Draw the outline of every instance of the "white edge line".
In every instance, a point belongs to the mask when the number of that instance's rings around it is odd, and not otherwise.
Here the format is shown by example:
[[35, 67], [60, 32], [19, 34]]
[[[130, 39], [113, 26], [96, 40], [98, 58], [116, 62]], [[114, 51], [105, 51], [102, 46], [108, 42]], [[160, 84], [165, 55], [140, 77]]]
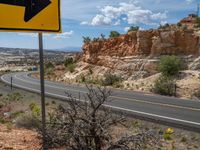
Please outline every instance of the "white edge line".
[[[200, 123], [196, 122], [189, 121], [180, 119], [173, 118], [159, 115], [150, 113], [143, 112], [139, 111], [133, 110], [128, 109], [114, 106], [104, 104], [105, 107], [107, 107], [120, 110], [128, 112], [136, 113], [138, 114], [145, 115], [153, 117], [157, 117], [159, 118], [171, 120], [181, 122], [192, 124], [200, 126]], [[36, 91], [34, 92], [40, 93], [40, 90], [38, 90], [22, 86], [14, 84], [13, 85], [15, 86], [23, 89], [27, 89], [31, 91]], [[47, 92], [44, 93], [52, 96], [59, 97], [63, 99], [64, 99], [68, 98], [66, 96], [62, 96], [60, 95]], [[1, 76], [1, 80], [8, 84], [11, 84], [8, 81], [4, 80], [3, 76]], [[84, 100], [77, 99], [75, 100], [82, 101]]]
[[[74, 90], [72, 90], [68, 88], [61, 87], [57, 86], [53, 86], [51, 85], [45, 84], [46, 87], [49, 87], [59, 89], [57, 88], [64, 90], [76, 92], [86, 93], [88, 92], [76, 90], [72, 89]], [[29, 83], [36, 85], [40, 85], [40, 83], [38, 84], [39, 83], [35, 83], [31, 81], [25, 81], [19, 77], [18, 78], [17, 74], [14, 75], [15, 78], [24, 82]]]

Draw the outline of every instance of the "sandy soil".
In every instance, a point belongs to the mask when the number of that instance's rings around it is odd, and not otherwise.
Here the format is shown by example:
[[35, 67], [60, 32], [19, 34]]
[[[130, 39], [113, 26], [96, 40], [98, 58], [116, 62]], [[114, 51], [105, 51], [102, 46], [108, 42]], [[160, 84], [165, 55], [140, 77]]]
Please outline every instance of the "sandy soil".
[[36, 132], [30, 130], [24, 129], [18, 129], [14, 127], [10, 127], [3, 125], [0, 124], [0, 149], [5, 150], [39, 150], [40, 148], [40, 140], [39, 140]]
[[[187, 99], [195, 99], [192, 94], [200, 88], [200, 71], [196, 71], [186, 70], [187, 71], [183, 71], [178, 75], [180, 76], [176, 79], [177, 85], [177, 97]], [[125, 89], [133, 90], [136, 91], [140, 91], [150, 93], [156, 79], [158, 79], [161, 74], [156, 74], [154, 75], [143, 79], [128, 81], [124, 81], [123, 84]]]

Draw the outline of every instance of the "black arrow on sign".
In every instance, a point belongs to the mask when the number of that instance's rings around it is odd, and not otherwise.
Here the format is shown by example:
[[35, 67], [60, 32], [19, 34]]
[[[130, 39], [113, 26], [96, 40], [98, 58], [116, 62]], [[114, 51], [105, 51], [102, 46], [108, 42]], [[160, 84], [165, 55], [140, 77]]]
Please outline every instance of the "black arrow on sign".
[[41, 11], [46, 8], [50, 3], [51, 5], [51, 1], [49, 0], [0, 0], [0, 4], [5, 4], [9, 5], [20, 6], [25, 7], [25, 10], [24, 21], [27, 22], [33, 18], [35, 16]]

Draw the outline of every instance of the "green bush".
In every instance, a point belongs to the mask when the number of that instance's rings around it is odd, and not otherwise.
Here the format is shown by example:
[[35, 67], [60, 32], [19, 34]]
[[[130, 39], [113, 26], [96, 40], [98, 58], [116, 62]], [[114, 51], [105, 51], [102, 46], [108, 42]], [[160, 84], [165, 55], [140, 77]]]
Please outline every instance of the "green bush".
[[67, 70], [71, 72], [72, 74], [75, 70], [76, 66], [76, 64], [71, 64], [67, 66]]
[[84, 37], [83, 35], [83, 41], [84, 43], [88, 43], [91, 42], [91, 38], [89, 37]]
[[74, 63], [74, 61], [72, 57], [68, 58], [66, 58], [64, 63], [65, 67], [69, 67], [67, 66], [70, 65]]
[[21, 93], [16, 92], [12, 94], [7, 94], [7, 97], [4, 99], [9, 103], [19, 101], [24, 97], [20, 94]]
[[197, 20], [198, 27], [200, 27], [200, 17], [197, 17], [196, 22]]
[[175, 96], [176, 94], [176, 85], [175, 81], [171, 78], [166, 76], [162, 76], [160, 77], [156, 80], [153, 88], [153, 92], [157, 94], [172, 96]]
[[168, 76], [174, 76], [178, 74], [181, 68], [181, 61], [178, 57], [174, 56], [164, 56], [166, 57], [161, 58], [161, 60], [159, 64], [158, 69], [163, 75]]
[[19, 111], [11, 113], [10, 118], [13, 118], [14, 119], [24, 114], [24, 111]]
[[167, 23], [163, 25], [160, 24], [159, 28], [157, 29], [166, 29], [171, 26]]
[[131, 26], [128, 31], [129, 32], [134, 31], [138, 31], [139, 29], [139, 27], [137, 26]]
[[45, 64], [45, 68], [47, 69], [56, 67], [52, 64], [54, 63], [49, 62]]
[[18, 127], [30, 129], [36, 129], [40, 128], [41, 124], [41, 123], [37, 117], [31, 114], [22, 114], [24, 115], [20, 115], [16, 120], [15, 125]]
[[111, 31], [109, 37], [111, 38], [115, 38], [120, 36], [120, 33], [116, 31]]
[[200, 99], [200, 89], [198, 89], [194, 94], [194, 96]]
[[172, 139], [171, 134], [169, 134], [165, 133], [163, 136], [165, 140], [171, 140]]
[[39, 117], [41, 113], [40, 107], [35, 103], [31, 103], [29, 106], [29, 107], [31, 111], [33, 116]]
[[32, 71], [34, 70], [30, 67], [29, 69], [28, 67], [28, 71]]
[[110, 74], [106, 74], [105, 77], [105, 78], [106, 79], [102, 80], [102, 85], [105, 86], [112, 86], [116, 85], [122, 81], [122, 78], [116, 75], [113, 75], [109, 73]]

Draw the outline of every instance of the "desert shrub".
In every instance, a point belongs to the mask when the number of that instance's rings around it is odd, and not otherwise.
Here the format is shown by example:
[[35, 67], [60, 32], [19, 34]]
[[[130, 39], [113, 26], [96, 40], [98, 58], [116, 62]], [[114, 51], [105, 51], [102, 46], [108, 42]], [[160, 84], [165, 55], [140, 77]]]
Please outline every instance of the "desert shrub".
[[8, 103], [19, 101], [24, 97], [20, 94], [21, 93], [16, 92], [12, 94], [7, 94], [7, 95], [5, 99]]
[[194, 96], [200, 99], [200, 87], [194, 94]]
[[89, 37], [84, 37], [83, 35], [83, 41], [84, 43], [88, 43], [91, 42], [91, 38]]
[[84, 75], [81, 75], [80, 80], [81, 83], [85, 83], [86, 79]]
[[165, 133], [163, 136], [165, 140], [171, 140], [172, 139], [171, 134], [169, 134]]
[[188, 30], [188, 26], [184, 25], [183, 27], [182, 25], [182, 30]]
[[175, 131], [171, 128], [168, 128], [164, 133], [163, 137], [164, 137], [165, 140], [171, 140], [172, 139], [172, 135], [174, 132]]
[[20, 115], [20, 116], [16, 118], [15, 125], [18, 127], [30, 129], [36, 129], [40, 128], [41, 124], [41, 123], [37, 117], [29, 113], [25, 113], [27, 114]]
[[120, 36], [120, 33], [116, 31], [111, 31], [109, 37], [111, 38], [115, 38]]
[[162, 76], [160, 77], [156, 80], [152, 90], [153, 92], [158, 94], [171, 96], [175, 96], [176, 94], [176, 83], [175, 83], [174, 79], [171, 78], [166, 76]]
[[187, 142], [187, 138], [186, 137], [182, 137], [181, 140], [181, 142]]
[[98, 36], [97, 38], [93, 38], [92, 42], [93, 41], [94, 42], [98, 42], [100, 39]]
[[168, 76], [174, 76], [178, 74], [181, 68], [181, 60], [176, 56], [164, 56], [166, 57], [162, 57], [159, 64], [158, 69], [163, 75]]
[[39, 107], [36, 103], [32, 102], [34, 103], [31, 103], [29, 106], [29, 110], [30, 108], [31, 112], [23, 113], [19, 115], [16, 119], [15, 123], [17, 127], [21, 127], [29, 129], [40, 129], [41, 127], [41, 121], [39, 119], [41, 112], [40, 108]]
[[32, 71], [34, 70], [30, 67], [29, 66], [28, 71]]
[[100, 39], [105, 40], [105, 36], [106, 35], [102, 34], [100, 35]]
[[139, 29], [139, 27], [137, 26], [131, 26], [128, 31], [129, 32], [134, 31], [138, 31]]
[[[148, 145], [153, 143], [155, 145], [158, 140], [156, 134], [150, 131], [135, 135], [128, 136], [117, 139], [114, 140], [117, 142], [113, 142], [112, 130], [113, 126], [118, 125], [123, 125], [124, 119], [122, 116], [118, 116], [112, 113], [110, 109], [104, 107], [103, 104], [107, 102], [111, 92], [105, 88], [94, 88], [90, 85], [88, 89], [87, 95], [86, 93], [85, 98], [81, 103], [79, 98], [73, 97], [67, 93], [67, 99], [68, 107], [64, 107], [61, 105], [56, 109], [53, 112], [49, 113], [47, 126], [46, 127], [46, 141], [45, 145], [49, 148], [61, 147], [74, 150], [100, 150], [105, 149], [109, 150], [120, 149], [137, 149], [139, 150], [143, 148], [143, 145]], [[41, 127], [39, 132], [41, 135]]]
[[171, 26], [167, 23], [163, 25], [160, 24], [159, 28], [157, 29], [166, 29]]
[[0, 124], [4, 124], [8, 121], [4, 120], [6, 119], [0, 116]]
[[46, 69], [53, 68], [55, 67], [53, 63], [51, 62], [49, 62], [45, 64], [45, 67]]
[[69, 65], [74, 63], [74, 61], [72, 57], [68, 57], [70, 58], [66, 58], [64, 62], [65, 67], [67, 67]]
[[105, 79], [103, 80], [102, 81], [102, 85], [105, 86], [112, 86], [116, 85], [122, 81], [122, 78], [119, 76], [108, 73], [108, 74], [105, 75]]
[[18, 112], [14, 112], [10, 114], [10, 118], [13, 118], [14, 119], [24, 114], [24, 111], [16, 111]]
[[197, 17], [196, 19], [198, 26], [199, 28], [200, 26], [200, 17]]
[[71, 64], [67, 66], [67, 70], [71, 73], [73, 73], [75, 71], [76, 65], [77, 64]]
[[30, 104], [29, 107], [31, 111], [33, 116], [39, 117], [41, 113], [41, 109], [40, 108], [37, 104], [33, 102], [33, 103]]
[[93, 73], [93, 71], [91, 67], [90, 66], [89, 71], [90, 75], [94, 74]]
[[177, 26], [180, 27], [183, 25], [179, 22], [178, 24], [177, 22]]

